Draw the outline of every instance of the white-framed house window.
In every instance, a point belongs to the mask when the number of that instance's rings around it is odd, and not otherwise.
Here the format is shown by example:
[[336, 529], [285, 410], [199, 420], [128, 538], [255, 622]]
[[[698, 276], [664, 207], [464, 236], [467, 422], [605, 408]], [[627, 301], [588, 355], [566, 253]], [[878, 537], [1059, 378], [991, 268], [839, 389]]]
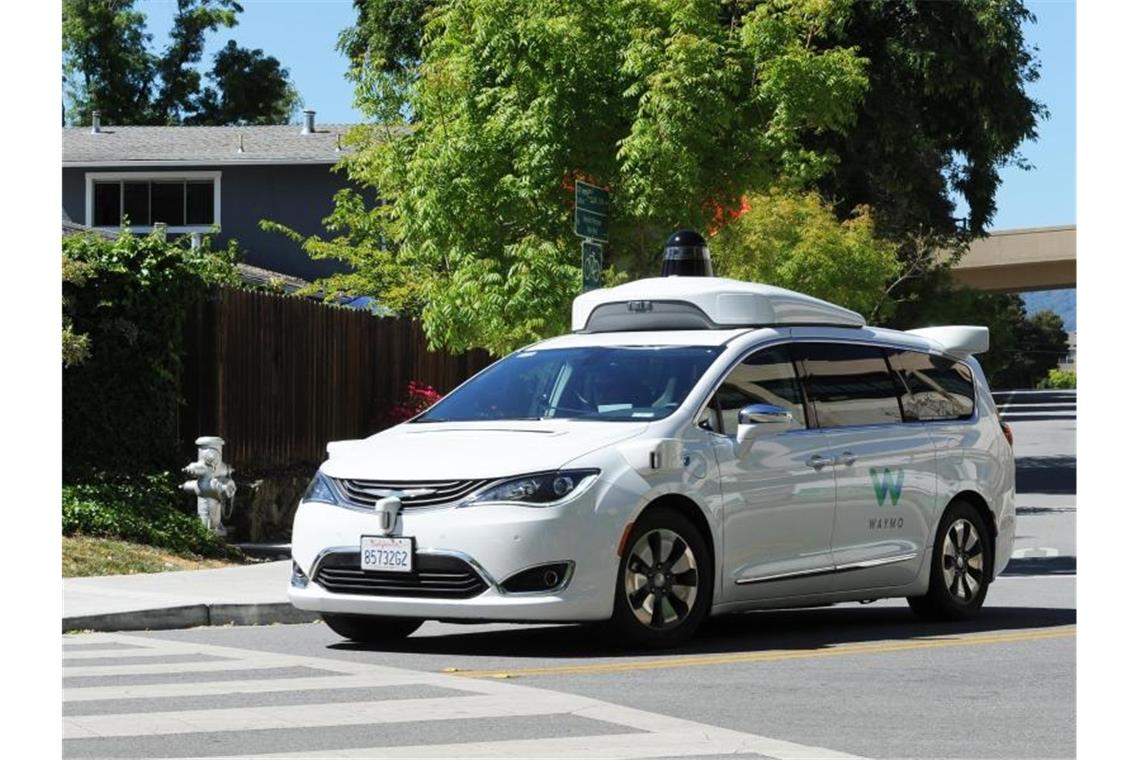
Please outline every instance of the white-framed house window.
[[90, 227], [119, 229], [126, 217], [133, 232], [149, 232], [156, 224], [165, 224], [168, 231], [174, 233], [207, 232], [221, 224], [221, 171], [197, 171], [191, 172], [86, 172], [86, 225]]

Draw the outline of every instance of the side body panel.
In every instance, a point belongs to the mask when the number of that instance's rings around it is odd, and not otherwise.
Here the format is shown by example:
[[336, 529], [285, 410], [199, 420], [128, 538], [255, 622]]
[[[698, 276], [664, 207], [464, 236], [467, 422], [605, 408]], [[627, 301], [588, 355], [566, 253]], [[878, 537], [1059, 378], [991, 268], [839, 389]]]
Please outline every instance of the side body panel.
[[779, 577], [830, 570], [832, 563], [830, 544], [835, 512], [835, 482], [830, 467], [814, 467], [808, 462], [814, 457], [827, 458], [831, 443], [825, 431], [807, 429], [790, 431], [769, 438], [759, 437], [743, 455], [735, 441], [718, 450], [724, 501], [724, 600], [731, 601], [820, 591], [828, 587], [823, 575], [783, 579]]
[[928, 432], [923, 424], [897, 424], [828, 430], [837, 461], [834, 469], [837, 488], [837, 501], [832, 553], [838, 570], [833, 583], [836, 590], [902, 585], [914, 579], [918, 572], [928, 540], [936, 524], [937, 462]]

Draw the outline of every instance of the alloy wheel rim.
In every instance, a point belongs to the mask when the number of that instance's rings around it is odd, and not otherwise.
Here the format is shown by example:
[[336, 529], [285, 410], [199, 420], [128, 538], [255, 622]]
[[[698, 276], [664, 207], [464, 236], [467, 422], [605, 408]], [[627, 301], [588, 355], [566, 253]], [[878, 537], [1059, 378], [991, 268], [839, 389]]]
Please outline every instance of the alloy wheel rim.
[[624, 584], [627, 601], [634, 615], [641, 624], [657, 631], [677, 627], [689, 616], [697, 597], [699, 577], [695, 555], [692, 549], [680, 535], [670, 529], [658, 528], [647, 532], [636, 541], [625, 565]]
[[946, 589], [957, 602], [967, 605], [974, 600], [981, 589], [984, 577], [984, 549], [979, 532], [968, 519], [959, 519], [951, 524], [945, 535], [942, 547], [942, 573]]

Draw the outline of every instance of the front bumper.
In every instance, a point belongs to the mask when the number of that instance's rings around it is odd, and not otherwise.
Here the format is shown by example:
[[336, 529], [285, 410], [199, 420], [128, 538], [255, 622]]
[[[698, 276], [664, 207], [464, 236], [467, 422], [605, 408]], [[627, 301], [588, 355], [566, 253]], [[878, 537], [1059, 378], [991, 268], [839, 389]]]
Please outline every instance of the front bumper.
[[[288, 597], [296, 608], [321, 612], [475, 621], [569, 622], [605, 620], [611, 615], [618, 562], [617, 548], [626, 520], [616, 511], [594, 510], [600, 494], [608, 489], [597, 481], [585, 493], [557, 507], [529, 507], [506, 505], [408, 509], [400, 514], [393, 535], [415, 538], [416, 562], [427, 556], [458, 558], [475, 570], [487, 588], [468, 598], [442, 598], [437, 595], [414, 596], [403, 592], [397, 596], [329, 591], [312, 576], [319, 563], [331, 553], [358, 551], [361, 536], [380, 534], [378, 514], [317, 502], [302, 502], [294, 519], [292, 557], [307, 578], [306, 586], [289, 585]], [[507, 593], [500, 584], [523, 569], [554, 562], [573, 562], [573, 569], [568, 581], [552, 592]]]

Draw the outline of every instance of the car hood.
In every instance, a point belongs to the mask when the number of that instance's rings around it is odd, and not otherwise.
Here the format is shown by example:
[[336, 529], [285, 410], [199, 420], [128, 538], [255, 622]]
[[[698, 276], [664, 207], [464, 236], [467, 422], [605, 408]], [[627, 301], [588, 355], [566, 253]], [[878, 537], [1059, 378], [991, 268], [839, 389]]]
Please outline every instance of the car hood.
[[330, 477], [393, 481], [457, 479], [486, 479], [556, 469], [590, 452], [637, 436], [648, 427], [644, 422], [603, 422], [562, 420], [453, 423], [404, 423], [362, 440], [329, 443], [330, 456], [320, 469]]

